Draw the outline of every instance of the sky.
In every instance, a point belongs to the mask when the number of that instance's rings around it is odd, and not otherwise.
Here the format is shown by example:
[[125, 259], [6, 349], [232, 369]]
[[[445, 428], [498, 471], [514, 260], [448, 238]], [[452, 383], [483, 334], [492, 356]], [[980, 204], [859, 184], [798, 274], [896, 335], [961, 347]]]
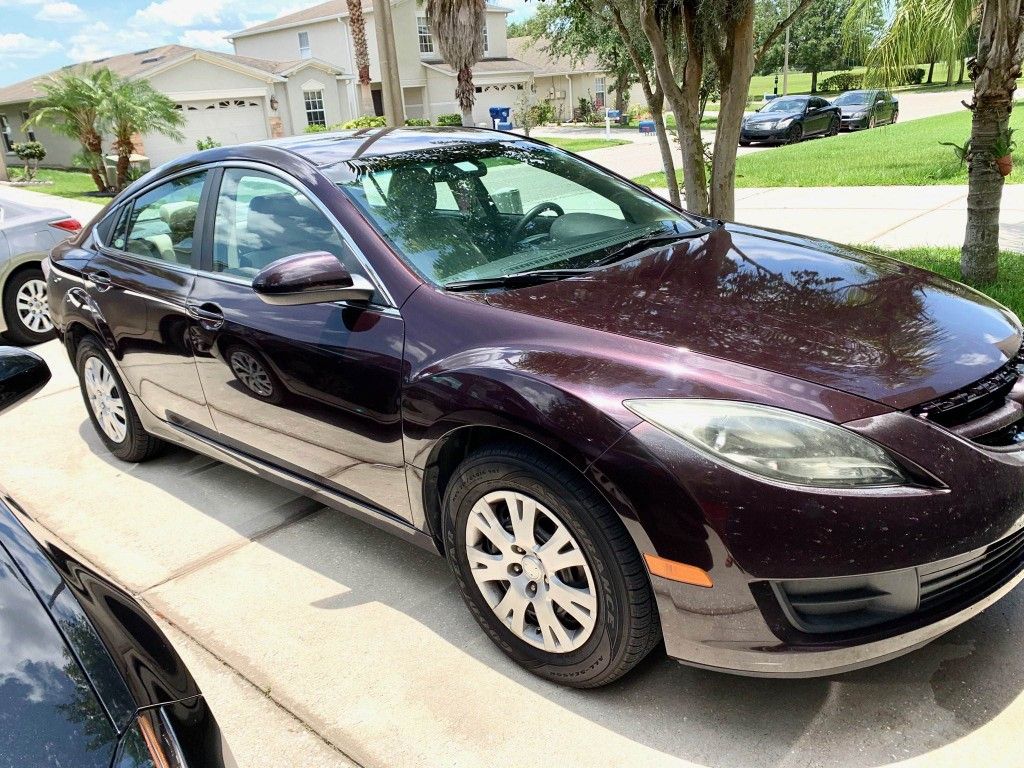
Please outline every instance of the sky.
[[[317, 4], [316, 0], [129, 0], [0, 0], [0, 85], [10, 84], [73, 63], [174, 43], [212, 50], [231, 52], [231, 46], [224, 38], [232, 32]], [[515, 9], [510, 18], [520, 20], [531, 15], [537, 0], [499, 0], [496, 4]]]

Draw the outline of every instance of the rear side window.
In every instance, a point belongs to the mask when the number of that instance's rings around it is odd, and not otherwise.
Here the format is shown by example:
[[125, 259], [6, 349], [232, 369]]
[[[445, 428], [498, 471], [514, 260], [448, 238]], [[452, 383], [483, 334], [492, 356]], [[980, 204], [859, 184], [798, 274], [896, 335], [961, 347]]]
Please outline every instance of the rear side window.
[[128, 212], [115, 228], [111, 242], [112, 246], [137, 256], [183, 266], [191, 266], [196, 233], [196, 223], [206, 171], [179, 177], [155, 188], [135, 199]]
[[311, 251], [326, 251], [339, 259], [350, 273], [365, 276], [365, 271], [345, 244], [330, 220], [299, 190], [275, 176], [255, 170], [232, 168], [224, 171], [217, 201], [213, 247], [213, 272], [250, 279], [269, 264], [284, 257]]

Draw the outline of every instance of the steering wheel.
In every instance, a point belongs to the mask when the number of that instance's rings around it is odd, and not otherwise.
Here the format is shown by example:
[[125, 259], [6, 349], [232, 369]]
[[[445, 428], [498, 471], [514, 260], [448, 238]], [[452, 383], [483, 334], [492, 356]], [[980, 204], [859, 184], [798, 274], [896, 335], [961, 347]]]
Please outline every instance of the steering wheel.
[[508, 242], [510, 249], [522, 238], [523, 233], [526, 229], [538, 216], [546, 211], [552, 211], [559, 216], [564, 215], [564, 209], [556, 203], [552, 202], [542, 202], [528, 211], [514, 227], [509, 236]]

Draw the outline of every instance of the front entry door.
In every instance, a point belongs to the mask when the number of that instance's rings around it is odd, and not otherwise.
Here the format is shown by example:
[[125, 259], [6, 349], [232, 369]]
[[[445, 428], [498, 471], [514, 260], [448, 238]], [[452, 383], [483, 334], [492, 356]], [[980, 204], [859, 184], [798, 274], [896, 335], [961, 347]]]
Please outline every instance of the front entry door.
[[300, 191], [276, 175], [251, 169], [229, 168], [222, 173], [212, 234], [211, 261], [197, 278], [188, 303], [200, 320], [197, 365], [220, 441], [369, 505], [411, 520], [401, 438], [400, 401], [404, 324], [397, 310], [381, 306], [334, 303], [274, 307], [263, 302], [251, 288], [252, 277], [263, 267], [282, 257], [309, 251], [328, 251], [340, 259], [352, 274], [366, 274], [327, 217]]
[[135, 393], [150, 412], [161, 419], [178, 424], [213, 427], [194, 363], [190, 335], [195, 322], [186, 309], [186, 300], [191, 291], [199, 259], [196, 245], [206, 172], [198, 172], [174, 178], [124, 204], [108, 244], [87, 264], [88, 292], [97, 309], [108, 347], [128, 387]]

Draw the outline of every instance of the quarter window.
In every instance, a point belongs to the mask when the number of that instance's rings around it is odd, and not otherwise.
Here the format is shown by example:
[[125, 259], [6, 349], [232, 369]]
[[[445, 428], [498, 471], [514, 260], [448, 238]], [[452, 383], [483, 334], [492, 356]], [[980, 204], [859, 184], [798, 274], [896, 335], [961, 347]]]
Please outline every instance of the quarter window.
[[326, 120], [323, 91], [321, 90], [309, 90], [303, 91], [303, 95], [306, 115], [307, 125], [326, 126]]
[[202, 172], [178, 177], [136, 198], [130, 212], [123, 223], [119, 223], [114, 234], [112, 245], [129, 253], [146, 258], [191, 267], [198, 209], [206, 174]]
[[298, 35], [299, 49], [300, 59], [306, 59], [311, 58], [311, 50], [308, 32], [299, 32]]
[[259, 171], [235, 168], [224, 171], [217, 200], [213, 244], [213, 272], [250, 279], [273, 261], [299, 253], [325, 251], [339, 259], [350, 273], [365, 276], [365, 270], [344, 243], [332, 223], [306, 196], [291, 185], [272, 175]]
[[13, 143], [11, 135], [11, 127], [6, 115], [0, 113], [0, 133], [2, 136], [4, 148], [6, 152], [13, 152]]
[[419, 48], [420, 53], [433, 53], [434, 49], [432, 39], [429, 20], [428, 16], [419, 16], [417, 19], [417, 24]]

